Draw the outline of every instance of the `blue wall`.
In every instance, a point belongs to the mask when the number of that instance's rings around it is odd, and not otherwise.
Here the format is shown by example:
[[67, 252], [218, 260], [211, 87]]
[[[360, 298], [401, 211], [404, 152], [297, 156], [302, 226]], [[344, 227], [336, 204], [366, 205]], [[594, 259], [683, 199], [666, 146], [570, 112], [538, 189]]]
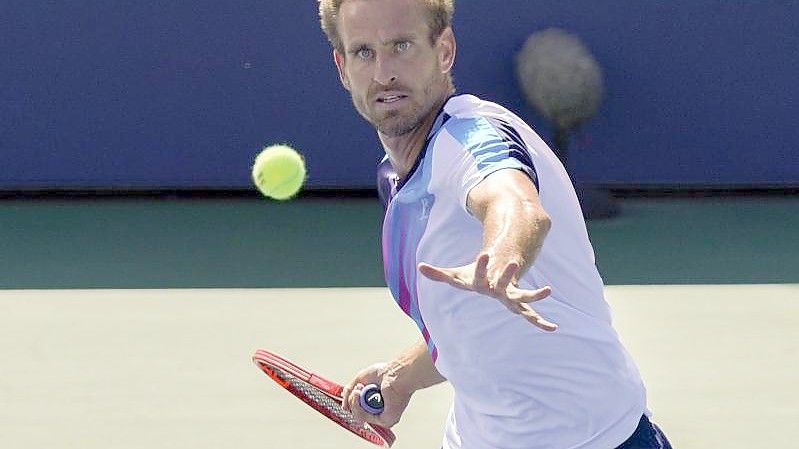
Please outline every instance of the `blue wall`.
[[[287, 142], [302, 150], [308, 159], [310, 187], [372, 187], [374, 165], [382, 153], [373, 132], [354, 112], [330, 62], [330, 50], [317, 26], [316, 1], [278, 0], [203, 0], [71, 1], [13, 0], [3, 3], [0, 44], [0, 188], [85, 187], [119, 187], [124, 188], [247, 187], [250, 160], [264, 143]], [[547, 138], [550, 130], [519, 98], [511, 59], [530, 33], [553, 25], [565, 28], [581, 36], [605, 69], [608, 95], [599, 115], [575, 139], [570, 169], [579, 181], [610, 184], [799, 185], [799, 105], [798, 2], [683, 0], [664, 2], [605, 0], [506, 0], [498, 2], [459, 1], [455, 18], [460, 49], [455, 74], [459, 90], [501, 102], [530, 121]]]

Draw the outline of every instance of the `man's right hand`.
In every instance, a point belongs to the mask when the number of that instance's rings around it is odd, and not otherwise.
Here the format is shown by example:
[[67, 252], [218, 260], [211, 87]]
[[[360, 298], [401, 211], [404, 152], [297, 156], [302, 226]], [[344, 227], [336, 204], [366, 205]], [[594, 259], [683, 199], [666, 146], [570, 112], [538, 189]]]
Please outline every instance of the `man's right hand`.
[[417, 266], [421, 274], [434, 281], [446, 283], [460, 289], [473, 291], [499, 300], [508, 310], [523, 317], [532, 324], [545, 331], [550, 332], [557, 330], [558, 326], [544, 318], [530, 306], [530, 303], [547, 298], [551, 293], [551, 287], [547, 286], [539, 289], [531, 290], [518, 287], [515, 279], [519, 276], [520, 265], [516, 262], [498, 264], [493, 270], [489, 269], [490, 257], [487, 253], [481, 253], [474, 262], [466, 265], [452, 268], [437, 267], [426, 263], [421, 263]]
[[[351, 412], [356, 419], [389, 428], [398, 423], [402, 414], [408, 405], [412, 394], [404, 389], [399, 387], [396, 382], [396, 374], [387, 363], [378, 363], [366, 368], [358, 373], [344, 388], [342, 395], [342, 408]], [[380, 414], [374, 415], [367, 412], [360, 406], [359, 398], [364, 386], [374, 383], [380, 387], [383, 399], [384, 409]]]

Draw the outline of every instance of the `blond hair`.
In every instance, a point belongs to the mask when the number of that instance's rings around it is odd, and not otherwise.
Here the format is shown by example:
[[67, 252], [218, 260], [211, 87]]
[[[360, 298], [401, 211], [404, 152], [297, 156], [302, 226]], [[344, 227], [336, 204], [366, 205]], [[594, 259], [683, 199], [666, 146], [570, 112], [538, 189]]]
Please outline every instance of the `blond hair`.
[[[338, 29], [338, 15], [341, 5], [347, 0], [319, 0], [319, 14], [321, 23], [321, 27], [334, 49], [343, 55], [345, 54], [342, 41]], [[454, 0], [417, 0], [423, 2], [428, 10], [428, 24], [431, 34], [430, 33], [431, 42], [435, 42], [445, 29], [451, 26], [454, 9]]]

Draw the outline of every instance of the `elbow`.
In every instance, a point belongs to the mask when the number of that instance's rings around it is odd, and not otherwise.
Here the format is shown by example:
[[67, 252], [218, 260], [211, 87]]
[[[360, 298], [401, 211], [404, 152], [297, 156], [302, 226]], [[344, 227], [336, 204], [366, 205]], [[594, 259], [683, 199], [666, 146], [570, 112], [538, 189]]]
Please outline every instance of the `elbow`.
[[544, 236], [548, 233], [551, 228], [551, 219], [548, 213], [542, 208], [540, 204], [530, 201], [524, 201], [524, 207], [528, 217], [530, 217], [532, 223], [537, 232]]
[[546, 236], [551, 228], [551, 218], [544, 210], [539, 208], [539, 212], [537, 215], [536, 220], [537, 226], [543, 236]]

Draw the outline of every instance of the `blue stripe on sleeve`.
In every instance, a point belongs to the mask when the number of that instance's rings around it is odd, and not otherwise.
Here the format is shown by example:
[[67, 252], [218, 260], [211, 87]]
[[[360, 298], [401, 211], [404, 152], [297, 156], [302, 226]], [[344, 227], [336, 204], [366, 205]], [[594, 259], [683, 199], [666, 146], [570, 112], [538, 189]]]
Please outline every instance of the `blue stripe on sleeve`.
[[478, 172], [488, 174], [498, 165], [508, 166], [510, 160], [516, 160], [538, 188], [538, 180], [534, 165], [526, 144], [519, 133], [508, 123], [502, 120], [494, 118], [474, 117], [476, 118], [462, 118], [450, 120], [447, 124], [447, 130], [476, 160]]

